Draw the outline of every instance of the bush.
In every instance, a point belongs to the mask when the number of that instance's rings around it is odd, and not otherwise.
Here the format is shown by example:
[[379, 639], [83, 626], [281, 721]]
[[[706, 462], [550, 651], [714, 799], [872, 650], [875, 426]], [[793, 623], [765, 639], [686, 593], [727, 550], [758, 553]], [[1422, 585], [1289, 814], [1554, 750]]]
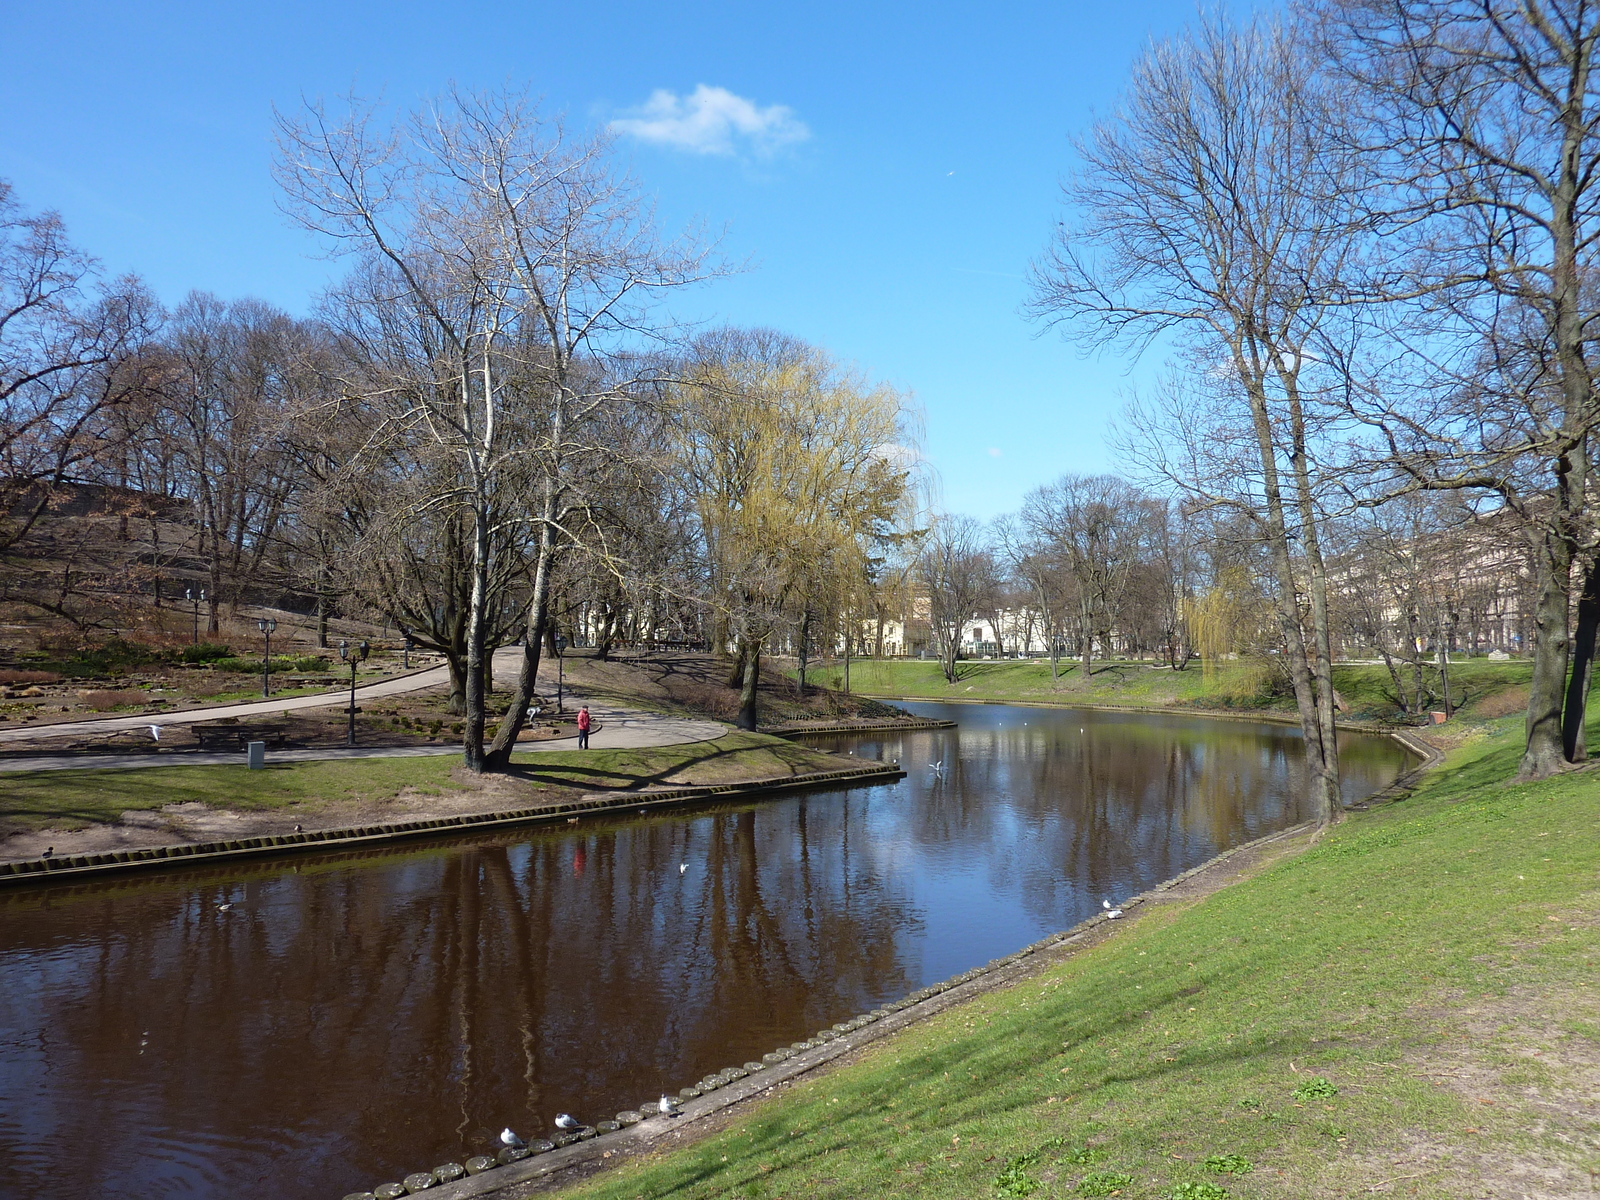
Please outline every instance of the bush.
[[219, 643], [202, 642], [183, 648], [180, 654], [181, 661], [188, 663], [210, 663], [233, 656], [234, 652], [229, 646]]
[[107, 711], [114, 708], [135, 705], [143, 705], [148, 699], [147, 693], [137, 689], [107, 689], [87, 691], [81, 694], [81, 699], [85, 706], [95, 711]]
[[62, 674], [75, 676], [117, 674], [131, 668], [168, 660], [168, 655], [157, 648], [136, 642], [115, 638], [99, 646], [80, 649], [71, 653], [63, 664]]
[[59, 682], [61, 677], [58, 673], [49, 671], [4, 669], [0, 671], [0, 685], [27, 684], [42, 684]]

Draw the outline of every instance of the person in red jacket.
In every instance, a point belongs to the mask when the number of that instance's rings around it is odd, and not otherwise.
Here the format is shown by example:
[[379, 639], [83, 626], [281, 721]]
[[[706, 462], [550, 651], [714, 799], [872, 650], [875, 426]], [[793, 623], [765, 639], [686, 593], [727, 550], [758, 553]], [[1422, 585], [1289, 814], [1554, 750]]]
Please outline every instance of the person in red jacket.
[[576, 719], [579, 749], [588, 749], [590, 731], [592, 722], [588, 706], [584, 705], [580, 709]]

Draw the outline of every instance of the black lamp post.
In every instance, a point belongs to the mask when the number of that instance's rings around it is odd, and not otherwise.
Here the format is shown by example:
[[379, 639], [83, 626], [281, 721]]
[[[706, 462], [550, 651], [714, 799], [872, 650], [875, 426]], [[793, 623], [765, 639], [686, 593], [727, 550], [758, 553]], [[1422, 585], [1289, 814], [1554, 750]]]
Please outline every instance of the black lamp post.
[[269, 684], [270, 674], [270, 636], [277, 626], [276, 619], [258, 619], [258, 629], [263, 633], [265, 641], [265, 647], [263, 663], [263, 698], [270, 696]]
[[564, 659], [563, 652], [567, 645], [567, 641], [565, 637], [558, 635], [554, 639], [558, 662], [558, 687], [557, 708], [558, 714], [564, 712], [563, 701], [564, 673]]
[[356, 700], [355, 696], [357, 665], [366, 659], [370, 651], [369, 643], [364, 640], [352, 648], [347, 640], [342, 639], [339, 644], [340, 658], [349, 662], [351, 672], [350, 679], [350, 700], [348, 710], [347, 746], [352, 747], [356, 745], [355, 734]]
[[192, 644], [198, 644], [198, 623], [200, 603], [206, 599], [205, 588], [200, 588], [197, 595], [193, 587], [186, 589], [185, 597], [192, 602], [193, 610], [193, 623]]

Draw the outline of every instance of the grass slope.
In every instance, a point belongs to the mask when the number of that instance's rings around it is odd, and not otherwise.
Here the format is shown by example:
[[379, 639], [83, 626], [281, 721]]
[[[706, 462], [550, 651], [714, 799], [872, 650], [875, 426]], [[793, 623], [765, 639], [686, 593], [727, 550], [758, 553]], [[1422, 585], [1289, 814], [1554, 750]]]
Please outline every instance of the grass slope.
[[[1079, 662], [1063, 659], [1061, 677], [1052, 681], [1048, 660], [960, 662], [957, 683], [946, 683], [938, 662], [910, 660], [858, 660], [851, 665], [851, 690], [866, 694], [929, 699], [978, 699], [1155, 707], [1178, 705], [1218, 709], [1293, 709], [1291, 697], [1274, 694], [1269, 670], [1251, 662], [1224, 662], [1208, 674], [1197, 662], [1180, 673], [1138, 662], [1098, 662], [1086, 677]], [[1480, 658], [1451, 664], [1453, 702], [1467, 711], [1528, 683], [1532, 664], [1522, 660], [1494, 662]], [[1381, 664], [1342, 664], [1335, 668], [1335, 685], [1357, 718], [1386, 718], [1396, 714], [1398, 708], [1390, 675]], [[843, 667], [832, 664], [807, 673], [811, 682], [842, 687]], [[1429, 684], [1437, 689], [1437, 671], [1430, 666], [1426, 672]], [[1403, 677], [1408, 690], [1412, 685], [1409, 673]]]
[[[125, 811], [145, 811], [193, 801], [232, 811], [260, 812], [293, 806], [309, 817], [319, 803], [383, 801], [407, 789], [427, 796], [466, 790], [467, 782], [456, 773], [460, 759], [452, 756], [277, 763], [259, 772], [240, 766], [176, 766], [113, 770], [89, 768], [18, 774], [0, 774], [0, 832], [40, 828], [73, 829], [117, 821]], [[712, 741], [644, 749], [597, 749], [518, 754], [512, 778], [526, 784], [530, 792], [546, 792], [553, 788], [585, 790], [627, 789], [658, 784], [718, 784], [838, 769], [857, 763], [767, 735], [737, 732]]]
[[861, 1061], [748, 1110], [729, 1128], [686, 1149], [599, 1177], [580, 1190], [594, 1198], [741, 1197], [747, 1200], [908, 1195], [961, 1198], [1006, 1196], [1168, 1198], [1355, 1196], [1566, 1196], [1589, 1193], [1600, 1159], [1594, 1092], [1600, 1088], [1600, 1008], [1594, 962], [1600, 953], [1600, 774], [1578, 773], [1532, 785], [1506, 786], [1521, 747], [1513, 718], [1488, 726], [1404, 803], [1353, 816], [1317, 846], [1197, 902], [1156, 906], [1109, 939], [1022, 983], [950, 1011], [868, 1050]]

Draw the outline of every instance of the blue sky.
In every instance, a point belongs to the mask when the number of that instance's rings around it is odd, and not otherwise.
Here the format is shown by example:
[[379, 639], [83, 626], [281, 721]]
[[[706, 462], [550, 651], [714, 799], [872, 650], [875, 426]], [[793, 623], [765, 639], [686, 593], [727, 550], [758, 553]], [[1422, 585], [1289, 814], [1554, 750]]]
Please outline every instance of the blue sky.
[[680, 302], [683, 317], [777, 327], [822, 345], [916, 395], [926, 414], [926, 452], [942, 479], [945, 506], [986, 518], [1016, 508], [1026, 490], [1066, 472], [1116, 469], [1102, 434], [1126, 387], [1156, 366], [1086, 358], [1023, 319], [1024, 275], [1058, 215], [1056, 182], [1070, 166], [1069, 138], [1115, 99], [1141, 46], [1192, 19], [1194, 0], [1132, 0], [1119, 4], [849, 4], [829, 2], [786, 5], [568, 3], [233, 4], [13, 4], [6, 18], [7, 71], [0, 75], [0, 170], [26, 205], [60, 210], [77, 241], [116, 271], [137, 271], [170, 303], [192, 288], [260, 297], [301, 314], [339, 266], [314, 256], [315, 246], [279, 214], [269, 173], [271, 109], [356, 90], [407, 105], [453, 81], [469, 87], [525, 85], [577, 125], [639, 120], [617, 145], [670, 228], [698, 218], [726, 232], [725, 251], [753, 266]]

